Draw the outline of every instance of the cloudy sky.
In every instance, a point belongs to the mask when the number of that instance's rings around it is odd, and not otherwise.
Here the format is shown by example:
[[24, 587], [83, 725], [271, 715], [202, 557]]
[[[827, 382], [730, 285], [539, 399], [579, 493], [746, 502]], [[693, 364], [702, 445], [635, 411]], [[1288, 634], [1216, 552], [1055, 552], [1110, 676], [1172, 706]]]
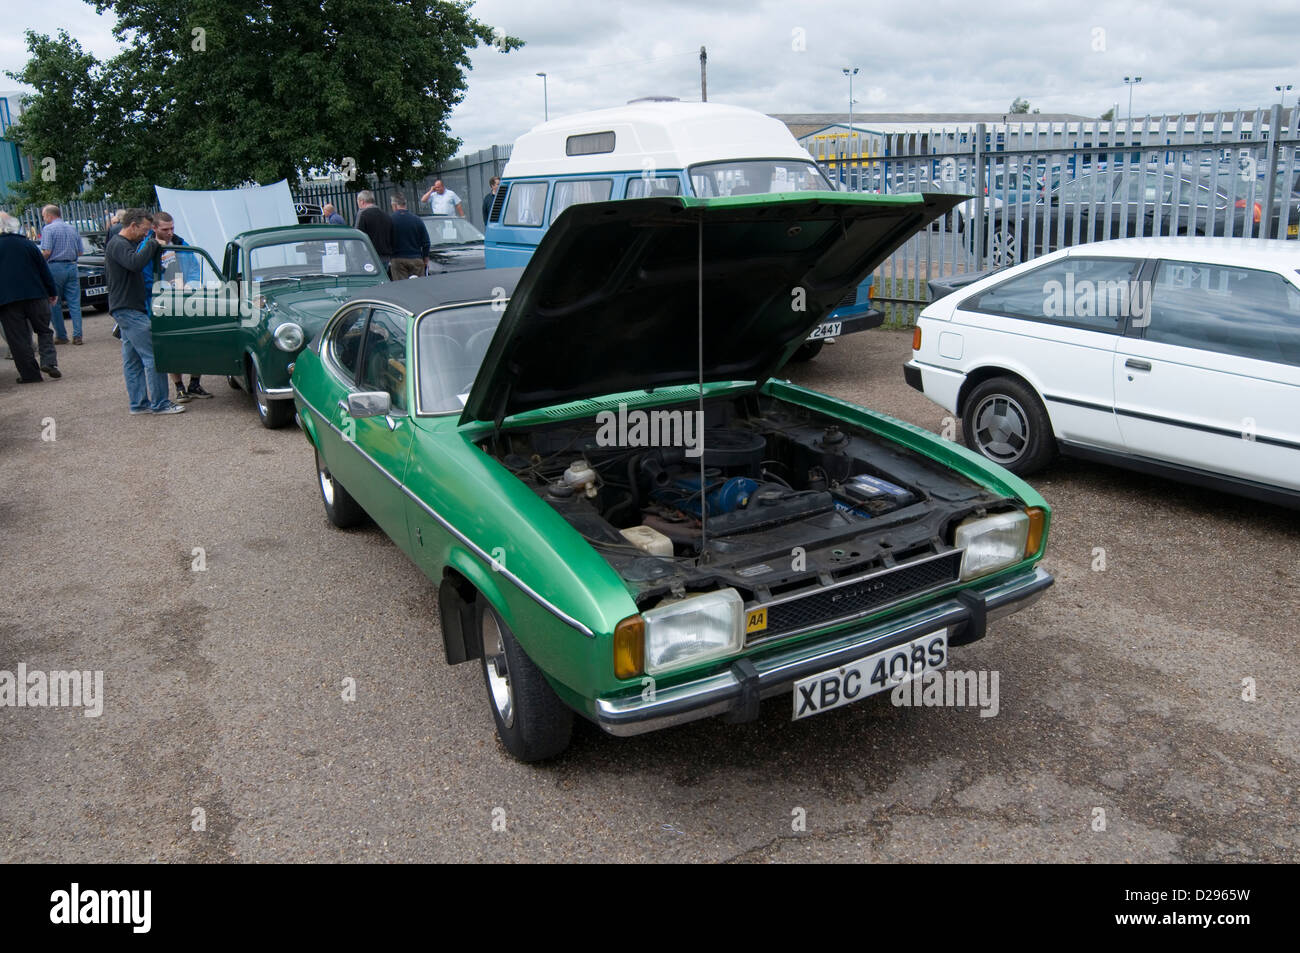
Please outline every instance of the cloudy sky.
[[[1292, 83], [1289, 105], [1300, 92], [1300, 3], [1290, 0], [1143, 2], [1108, 0], [1093, 3], [1009, 0], [987, 14], [966, 0], [885, 3], [862, 0], [661, 2], [478, 0], [472, 9], [481, 21], [527, 40], [525, 48], [505, 55], [487, 47], [474, 51], [466, 98], [453, 113], [452, 132], [471, 150], [510, 141], [543, 118], [542, 72], [546, 72], [551, 116], [620, 104], [639, 95], [666, 95], [699, 99], [699, 46], [708, 47], [708, 98], [773, 113], [846, 111], [849, 93], [842, 67], [860, 67], [854, 86], [855, 112], [1003, 112], [1018, 95], [1043, 111], [1096, 116], [1115, 103], [1127, 111], [1126, 74], [1144, 77], [1134, 94], [1134, 114], [1249, 108], [1277, 102], [1274, 85]], [[18, 69], [25, 60], [24, 28], [51, 33], [62, 26], [100, 57], [113, 54], [112, 21], [79, 0], [0, 0], [0, 70]], [[0, 90], [17, 85], [0, 77]]]

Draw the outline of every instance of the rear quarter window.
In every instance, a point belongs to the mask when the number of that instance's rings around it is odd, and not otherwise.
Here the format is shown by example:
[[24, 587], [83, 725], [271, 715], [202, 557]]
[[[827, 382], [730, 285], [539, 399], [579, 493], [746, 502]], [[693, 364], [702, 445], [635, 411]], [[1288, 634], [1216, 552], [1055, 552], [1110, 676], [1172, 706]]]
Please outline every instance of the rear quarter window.
[[1066, 257], [1002, 282], [976, 296], [964, 309], [1009, 317], [1115, 333], [1122, 331], [1127, 317], [1145, 309], [1145, 296], [1136, 279], [1141, 263], [1138, 259]]

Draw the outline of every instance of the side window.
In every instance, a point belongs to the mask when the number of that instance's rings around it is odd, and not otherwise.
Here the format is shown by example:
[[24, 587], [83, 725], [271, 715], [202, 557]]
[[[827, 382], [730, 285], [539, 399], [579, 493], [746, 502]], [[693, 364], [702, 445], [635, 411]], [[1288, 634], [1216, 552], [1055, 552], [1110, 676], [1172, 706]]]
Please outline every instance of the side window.
[[556, 182], [555, 193], [552, 203], [551, 220], [553, 223], [563, 211], [572, 205], [592, 202], [607, 201], [610, 197], [612, 186], [612, 179], [602, 179], [598, 180], [571, 180]]
[[407, 322], [406, 317], [375, 308], [366, 331], [362, 359], [362, 367], [357, 386], [361, 391], [385, 391], [390, 394], [393, 410], [406, 411], [406, 365]]
[[371, 309], [362, 307], [345, 314], [333, 328], [326, 349], [328, 359], [349, 383], [355, 382], [366, 320]]
[[1126, 316], [1145, 313], [1146, 300], [1135, 278], [1142, 262], [1131, 259], [1070, 257], [1061, 259], [995, 286], [977, 297], [970, 307], [975, 310], [1037, 321], [1065, 324], [1093, 330], [1117, 333], [1122, 330]]
[[656, 177], [639, 176], [629, 179], [626, 186], [625, 197], [629, 199], [665, 195], [674, 196], [680, 194], [681, 183], [679, 178], [674, 176], [660, 176]]
[[519, 182], [513, 184], [510, 188], [504, 222], [506, 226], [542, 226], [548, 184], [544, 182]]
[[1245, 268], [1174, 261], [1160, 261], [1156, 272], [1152, 294], [1151, 321], [1145, 332], [1146, 340], [1300, 367], [1300, 291], [1276, 273]]

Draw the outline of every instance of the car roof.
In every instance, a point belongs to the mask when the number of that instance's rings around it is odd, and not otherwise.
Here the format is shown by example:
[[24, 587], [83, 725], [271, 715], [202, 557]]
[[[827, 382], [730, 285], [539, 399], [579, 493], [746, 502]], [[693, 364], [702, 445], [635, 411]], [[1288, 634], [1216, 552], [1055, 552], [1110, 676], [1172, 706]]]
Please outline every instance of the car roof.
[[244, 231], [235, 236], [231, 241], [244, 246], [274, 244], [279, 241], [300, 239], [354, 238], [361, 234], [358, 229], [346, 226], [323, 224], [296, 224], [272, 226]]
[[362, 289], [348, 299], [372, 301], [392, 305], [411, 315], [419, 315], [430, 310], [452, 304], [468, 302], [510, 298], [524, 268], [494, 268], [453, 272], [426, 277], [387, 282], [373, 287]]
[[1271, 269], [1284, 272], [1300, 270], [1300, 243], [1293, 240], [1263, 239], [1232, 237], [1147, 237], [1105, 240], [1073, 246], [1065, 251], [1066, 256], [1088, 256], [1166, 258], [1236, 266]]

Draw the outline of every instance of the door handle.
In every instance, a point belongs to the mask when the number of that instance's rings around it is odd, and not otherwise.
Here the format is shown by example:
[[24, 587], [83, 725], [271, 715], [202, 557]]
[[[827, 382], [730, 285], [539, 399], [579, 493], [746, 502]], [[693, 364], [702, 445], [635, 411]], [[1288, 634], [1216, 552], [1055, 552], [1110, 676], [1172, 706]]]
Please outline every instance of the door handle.
[[1130, 358], [1125, 361], [1125, 368], [1143, 371], [1150, 371], [1152, 368], [1151, 362]]
[[346, 400], [339, 400], [337, 406], [338, 409], [345, 412], [348, 412], [348, 404]]

